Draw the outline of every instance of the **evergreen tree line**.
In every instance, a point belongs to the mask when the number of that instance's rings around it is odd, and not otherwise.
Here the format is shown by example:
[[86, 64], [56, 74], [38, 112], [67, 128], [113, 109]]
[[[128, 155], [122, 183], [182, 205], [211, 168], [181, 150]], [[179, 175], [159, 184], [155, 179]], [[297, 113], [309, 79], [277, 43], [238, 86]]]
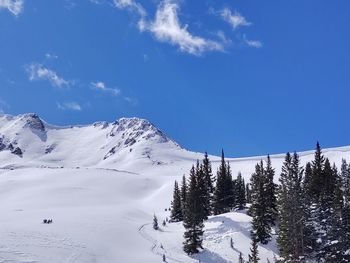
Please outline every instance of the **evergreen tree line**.
[[171, 222], [177, 222], [182, 221], [185, 228], [184, 240], [184, 251], [189, 254], [197, 253], [202, 246], [202, 241], [204, 222], [210, 215], [215, 215], [231, 211], [233, 209], [244, 209], [246, 205], [246, 193], [249, 192], [249, 186], [246, 186], [241, 174], [238, 174], [237, 178], [233, 180], [230, 164], [225, 161], [223, 150], [222, 153], [221, 162], [215, 179], [213, 175], [211, 163], [206, 152], [202, 162], [197, 161], [196, 165], [192, 166], [190, 171], [188, 181], [184, 175], [180, 186], [175, 180], [173, 195], [173, 199], [171, 205]]
[[275, 234], [281, 257], [277, 262], [350, 262], [350, 165], [344, 159], [339, 171], [323, 154], [319, 143], [317, 143], [313, 162], [309, 162], [303, 167], [300, 163], [300, 158], [297, 153], [287, 153], [282, 167], [278, 185], [274, 183], [275, 171], [272, 167], [271, 160], [268, 155], [265, 162], [261, 160], [256, 166], [249, 184], [245, 184], [244, 180], [240, 174], [233, 180], [230, 164], [226, 162], [222, 151], [221, 162], [214, 180], [211, 164], [207, 154], [205, 154], [204, 159], [191, 168], [188, 181], [184, 175], [180, 186], [175, 181], [171, 213], [171, 222], [183, 221], [185, 229], [184, 251], [189, 254], [197, 253], [202, 246], [202, 241], [204, 222], [210, 215], [216, 215], [228, 212], [234, 209], [244, 209], [247, 203], [251, 204], [247, 212], [252, 218], [252, 229], [251, 233], [252, 245], [249, 262], [259, 262], [258, 251], [258, 243], [267, 244]]
[[281, 256], [278, 262], [327, 262], [334, 263], [339, 262], [343, 263], [350, 262], [350, 166], [344, 159], [339, 172], [335, 164], [331, 165], [330, 160], [324, 157], [319, 143], [317, 143], [313, 162], [306, 163], [305, 168], [301, 166], [298, 154], [286, 154], [279, 179], [280, 185], [273, 184], [274, 171], [271, 166], [271, 162], [268, 156], [265, 167], [262, 161], [256, 165], [255, 173], [251, 176], [251, 205], [248, 213], [252, 216], [252, 245], [250, 262], [258, 262], [258, 252], [256, 248], [257, 243], [267, 244], [271, 240], [273, 231], [277, 230], [277, 242]]

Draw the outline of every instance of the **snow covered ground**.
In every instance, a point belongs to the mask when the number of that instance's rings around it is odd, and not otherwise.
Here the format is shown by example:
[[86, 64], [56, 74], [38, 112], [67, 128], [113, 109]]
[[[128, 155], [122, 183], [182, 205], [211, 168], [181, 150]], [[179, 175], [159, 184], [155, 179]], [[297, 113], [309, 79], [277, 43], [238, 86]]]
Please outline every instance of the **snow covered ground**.
[[[195, 160], [202, 157], [202, 153], [193, 153], [182, 148], [147, 121], [134, 118], [117, 120], [114, 124], [102, 122], [84, 126], [58, 127], [47, 124], [36, 115], [28, 114], [16, 116], [2, 115], [0, 121], [0, 263], [21, 263], [38, 262], [51, 263], [74, 262], [88, 263], [92, 262], [107, 263], [162, 262], [162, 255], [165, 254], [168, 262], [236, 262], [240, 251], [247, 260], [250, 244], [250, 217], [243, 213], [234, 212], [210, 218], [205, 224], [204, 251], [191, 259], [182, 252], [183, 228], [181, 223], [168, 224], [159, 231], [154, 231], [151, 225], [153, 214], [157, 214], [160, 222], [168, 216], [170, 212], [164, 210], [170, 206], [174, 180], [180, 180], [183, 174], [187, 174]], [[247, 181], [261, 157], [229, 159], [235, 176], [240, 170]], [[350, 146], [325, 150], [325, 155], [339, 165], [342, 158], [350, 159]], [[259, 248], [261, 259], [272, 259], [277, 250], [274, 242]], [[278, 174], [285, 155], [274, 155], [272, 161]], [[313, 151], [301, 153], [302, 161], [306, 162], [313, 158]], [[220, 157], [211, 156], [215, 172]], [[44, 218], [53, 219], [53, 224], [41, 224]], [[230, 238], [234, 239], [234, 248], [230, 248]], [[18, 147], [22, 151], [14, 151]]]

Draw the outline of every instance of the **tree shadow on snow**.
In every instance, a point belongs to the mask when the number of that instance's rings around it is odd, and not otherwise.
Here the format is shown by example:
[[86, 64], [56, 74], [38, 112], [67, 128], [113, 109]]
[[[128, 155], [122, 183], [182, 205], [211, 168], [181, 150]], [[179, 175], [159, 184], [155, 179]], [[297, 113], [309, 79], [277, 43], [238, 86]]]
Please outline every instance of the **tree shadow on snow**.
[[208, 219], [207, 223], [208, 222], [218, 222], [223, 223], [216, 228], [217, 233], [235, 232], [239, 232], [243, 234], [249, 238], [250, 240], [250, 231], [249, 227], [250, 223], [237, 222], [227, 217], [223, 216], [216, 216], [216, 217]]
[[199, 263], [231, 263], [231, 261], [228, 261], [224, 259], [218, 254], [214, 252], [207, 250], [203, 250], [202, 252], [192, 257], [194, 259], [198, 260]]

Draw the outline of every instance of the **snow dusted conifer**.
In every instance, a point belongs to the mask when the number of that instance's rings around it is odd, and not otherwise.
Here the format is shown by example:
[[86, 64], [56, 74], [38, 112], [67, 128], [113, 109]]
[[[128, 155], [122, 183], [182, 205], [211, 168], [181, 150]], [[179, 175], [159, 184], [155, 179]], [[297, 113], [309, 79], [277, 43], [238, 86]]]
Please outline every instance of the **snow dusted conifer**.
[[215, 182], [215, 178], [213, 176], [211, 163], [208, 156], [207, 152], [205, 152], [204, 158], [202, 162], [202, 168], [205, 178], [206, 178], [207, 188], [208, 204], [207, 203], [208, 210], [207, 214], [208, 216], [212, 214], [213, 214], [214, 193], [215, 188], [214, 186]]
[[197, 160], [196, 170], [197, 190], [200, 208], [200, 213], [203, 220], [206, 220], [210, 214], [210, 195], [208, 191], [207, 179], [203, 169], [203, 165], [198, 163], [200, 162], [198, 161]]
[[300, 262], [304, 255], [304, 213], [302, 203], [303, 194], [302, 181], [303, 170], [300, 166], [299, 156], [295, 153], [292, 158], [289, 153], [287, 153], [282, 167], [282, 171], [280, 177], [280, 181], [281, 185], [278, 198], [279, 224], [278, 238], [277, 240], [281, 256], [284, 258], [283, 262]]
[[227, 188], [230, 186], [227, 186], [227, 167], [224, 156], [224, 152], [222, 149], [221, 162], [221, 163], [218, 169], [217, 174], [216, 185], [214, 193], [214, 202], [213, 206], [215, 215], [221, 214], [228, 211], [227, 204], [228, 203]]
[[202, 248], [202, 242], [203, 230], [204, 226], [201, 208], [197, 182], [196, 172], [193, 166], [190, 172], [190, 179], [187, 191], [185, 207], [184, 219], [183, 223], [185, 230], [184, 237], [185, 239], [183, 248], [186, 253], [190, 255], [193, 254], [198, 253], [200, 248]]
[[268, 208], [266, 204], [265, 185], [266, 180], [264, 174], [264, 170], [263, 163], [262, 161], [256, 165], [255, 173], [251, 177], [251, 195], [252, 203], [248, 213], [252, 216], [252, 233], [257, 241], [263, 244], [267, 244], [270, 239], [271, 226], [270, 223], [268, 215], [267, 217], [268, 212]]
[[185, 208], [187, 192], [187, 184], [185, 175], [183, 175], [181, 187], [180, 192], [181, 203], [182, 209], [182, 214], [184, 217], [185, 210], [184, 212]]
[[155, 230], [159, 230], [158, 220], [155, 214], [154, 213], [153, 222], [153, 229]]
[[181, 197], [179, 187], [177, 181], [175, 181], [174, 188], [173, 196], [173, 200], [171, 204], [171, 221], [174, 222], [178, 222], [183, 220], [182, 206], [181, 201]]
[[211, 163], [208, 156], [207, 152], [205, 152], [204, 158], [202, 162], [203, 166], [203, 171], [207, 182], [208, 192], [211, 194], [215, 193], [214, 192], [214, 184], [215, 180], [213, 177]]
[[236, 180], [235, 194], [236, 196], [236, 207], [240, 210], [244, 209], [244, 208], [246, 204], [246, 200], [245, 185], [244, 180], [242, 177], [241, 173], [239, 173]]
[[266, 166], [264, 170], [265, 184], [264, 188], [265, 192], [264, 196], [265, 196], [266, 200], [267, 212], [266, 216], [268, 219], [270, 225], [274, 227], [277, 216], [277, 208], [276, 189], [277, 187], [274, 181], [275, 170], [272, 167], [270, 156], [268, 154], [267, 159]]

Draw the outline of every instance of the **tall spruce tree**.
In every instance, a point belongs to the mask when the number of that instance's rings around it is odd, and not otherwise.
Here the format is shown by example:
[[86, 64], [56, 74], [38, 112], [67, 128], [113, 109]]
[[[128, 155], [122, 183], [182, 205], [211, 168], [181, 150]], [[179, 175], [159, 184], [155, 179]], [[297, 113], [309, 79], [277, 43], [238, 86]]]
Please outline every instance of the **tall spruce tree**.
[[350, 165], [348, 165], [346, 160], [344, 159], [342, 160], [340, 176], [341, 184], [342, 191], [344, 192], [344, 196], [345, 200], [350, 201]]
[[182, 205], [181, 200], [181, 196], [179, 187], [177, 181], [175, 181], [174, 188], [173, 196], [173, 200], [171, 204], [171, 213], [170, 217], [172, 222], [178, 222], [183, 220]]
[[230, 193], [228, 193], [229, 190], [232, 186], [232, 176], [231, 179], [231, 183], [229, 183], [229, 174], [227, 165], [225, 161], [224, 152], [222, 149], [221, 162], [221, 163], [218, 169], [217, 174], [216, 184], [214, 192], [214, 201], [213, 206], [214, 214], [216, 215], [224, 213], [229, 211], [228, 202], [229, 204]]
[[265, 185], [264, 187], [265, 193], [264, 195], [266, 199], [265, 203], [267, 207], [267, 212], [266, 216], [268, 219], [270, 225], [274, 227], [277, 216], [277, 208], [276, 189], [277, 187], [274, 181], [275, 170], [272, 167], [270, 156], [268, 154], [267, 159], [266, 166], [264, 170], [265, 175]]
[[184, 212], [185, 208], [187, 192], [187, 184], [185, 175], [183, 175], [182, 180], [181, 188], [180, 190], [180, 194], [182, 210], [182, 214], [184, 217], [185, 210]]
[[322, 151], [319, 142], [317, 142], [316, 146], [315, 157], [314, 155], [314, 160], [312, 163], [312, 175], [310, 183], [310, 198], [311, 196], [315, 202], [319, 201], [319, 198], [323, 190], [324, 182], [324, 174], [323, 174], [325, 163], [325, 159], [322, 153]]
[[236, 204], [235, 201], [236, 201], [235, 188], [236, 185], [235, 182], [232, 177], [232, 173], [230, 164], [227, 161], [226, 168], [226, 172], [227, 170], [226, 177], [225, 189], [226, 211], [230, 211], [234, 208]]
[[203, 169], [203, 165], [198, 162], [200, 161], [197, 161], [196, 170], [197, 189], [201, 218], [204, 220], [206, 220], [210, 214], [210, 196], [208, 190], [207, 179]]
[[309, 162], [307, 162], [305, 166], [304, 176], [303, 185], [304, 192], [306, 200], [307, 201], [309, 202], [310, 200], [310, 196], [308, 196], [312, 193], [311, 188], [311, 182], [313, 173], [311, 163]]
[[282, 171], [280, 177], [280, 183], [281, 185], [278, 198], [278, 210], [279, 228], [277, 241], [282, 258], [281, 262], [303, 262], [304, 252], [304, 225], [305, 221], [304, 212], [302, 204], [303, 195], [302, 182], [303, 169], [300, 166], [299, 156], [294, 152], [293, 158], [289, 153], [287, 153], [282, 167]]
[[209, 209], [207, 213], [208, 216], [212, 214], [213, 212], [214, 194], [215, 186], [214, 188], [215, 180], [215, 179], [212, 172], [212, 168], [211, 163], [208, 156], [207, 152], [205, 152], [204, 158], [202, 162], [203, 167], [202, 167], [204, 175], [206, 179], [207, 187], [208, 205], [208, 209]]
[[256, 165], [255, 172], [251, 177], [251, 197], [252, 201], [251, 206], [248, 213], [252, 216], [252, 235], [254, 235], [257, 241], [263, 244], [267, 244], [271, 237], [271, 226], [270, 221], [267, 215], [269, 214], [268, 208], [266, 204], [265, 187], [266, 178], [265, 177], [263, 162], [262, 161]]
[[193, 166], [190, 172], [190, 179], [187, 191], [185, 207], [184, 219], [183, 223], [185, 230], [184, 237], [185, 239], [183, 248], [186, 253], [190, 255], [193, 254], [198, 253], [200, 248], [202, 248], [202, 242], [203, 230], [204, 226], [202, 212], [199, 195], [197, 178], [195, 169]]
[[211, 194], [215, 193], [214, 192], [214, 187], [215, 179], [213, 178], [211, 162], [210, 161], [207, 152], [205, 152], [204, 158], [202, 162], [203, 166], [203, 171], [205, 175], [207, 183], [208, 191]]
[[234, 189], [235, 191], [236, 201], [235, 201], [237, 209], [241, 210], [245, 208], [246, 202], [246, 198], [245, 183], [243, 178], [242, 177], [241, 173], [239, 173], [236, 180], [235, 189]]
[[341, 181], [336, 169], [335, 163], [332, 169], [334, 174], [336, 177], [336, 182], [332, 196], [332, 205], [330, 214], [330, 227], [328, 227], [327, 237], [327, 241], [325, 244], [325, 258], [326, 262], [347, 262], [344, 260], [342, 251], [344, 251], [343, 246], [344, 245], [343, 240], [343, 220], [342, 216], [343, 206], [344, 205], [343, 201], [343, 194], [341, 188]]

